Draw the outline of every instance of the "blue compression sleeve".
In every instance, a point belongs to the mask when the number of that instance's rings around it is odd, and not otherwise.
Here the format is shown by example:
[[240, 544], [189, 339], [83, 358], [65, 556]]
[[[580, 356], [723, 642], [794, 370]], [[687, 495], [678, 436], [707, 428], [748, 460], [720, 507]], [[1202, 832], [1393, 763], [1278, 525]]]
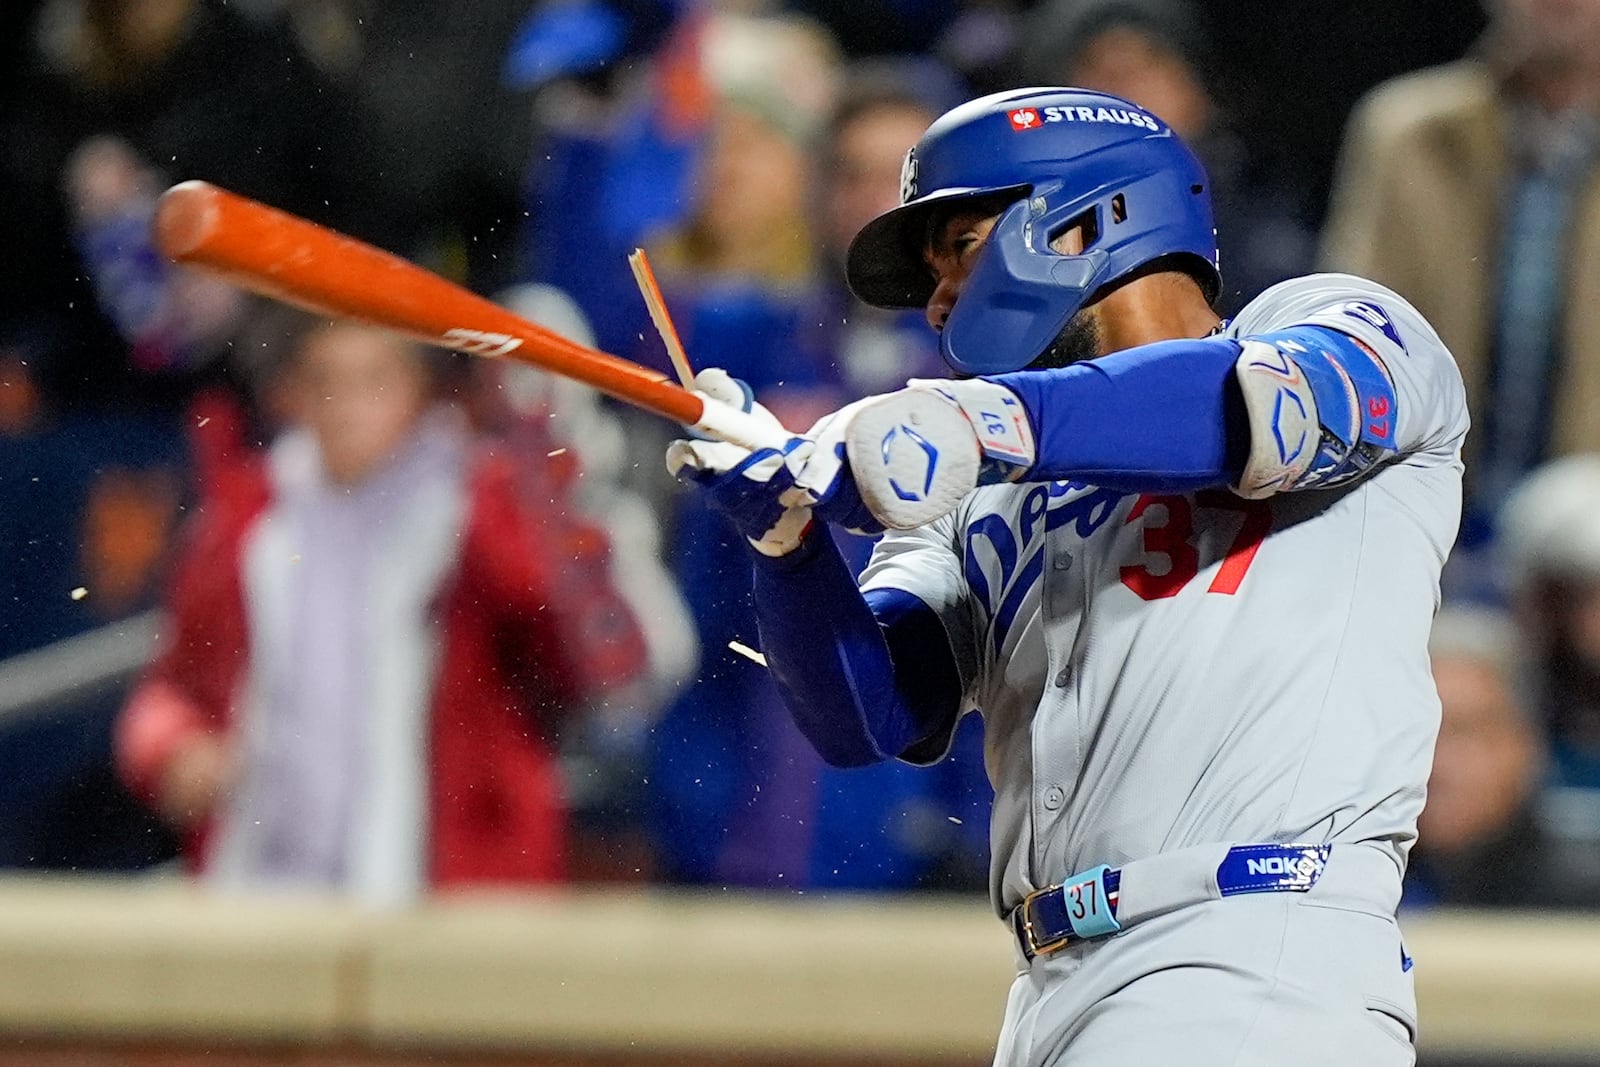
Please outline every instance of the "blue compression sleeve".
[[754, 590], [762, 650], [785, 703], [803, 734], [827, 763], [842, 767], [864, 765], [895, 757], [955, 719], [961, 693], [956, 666], [941, 624], [931, 609], [911, 595], [890, 590], [862, 595], [829, 534], [815, 528], [797, 550], [780, 558], [756, 556]]
[[1178, 492], [1235, 484], [1243, 469], [1249, 446], [1249, 430], [1241, 391], [1233, 371], [1242, 346], [1231, 338], [1161, 341], [1059, 369], [1023, 371], [984, 377], [1009, 389], [1020, 398], [1034, 427], [1038, 458], [1027, 480], [1082, 479], [1098, 486], [1129, 491]]

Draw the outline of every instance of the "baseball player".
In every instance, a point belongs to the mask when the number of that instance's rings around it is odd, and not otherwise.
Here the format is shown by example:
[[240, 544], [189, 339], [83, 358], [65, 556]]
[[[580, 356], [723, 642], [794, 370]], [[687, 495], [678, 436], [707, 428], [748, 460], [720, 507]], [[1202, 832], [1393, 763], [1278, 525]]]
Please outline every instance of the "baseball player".
[[[924, 307], [956, 376], [855, 402], [779, 449], [752, 453], [706, 440], [674, 443], [668, 466], [702, 486], [750, 539], [762, 645], [796, 721], [833, 764], [938, 760], [963, 713], [982, 712], [993, 805], [991, 899], [1016, 938], [1018, 965], [996, 1054], [996, 1064], [1413, 1064], [1415, 1031], [1411, 966], [1394, 919], [1440, 715], [1426, 652], [1440, 569], [1458, 528], [1466, 412], [1460, 375], [1433, 329], [1398, 294], [1354, 276], [1316, 274], [1272, 286], [1225, 323], [1210, 310], [1220, 284], [1205, 173], [1163, 120], [1120, 98], [1071, 89], [1028, 89], [975, 99], [937, 119], [907, 156], [900, 205], [866, 225], [849, 252], [851, 288], [872, 305]], [[857, 589], [820, 527], [826, 522], [885, 533]], [[738, 393], [727, 375], [707, 371], [700, 388], [725, 399]]]

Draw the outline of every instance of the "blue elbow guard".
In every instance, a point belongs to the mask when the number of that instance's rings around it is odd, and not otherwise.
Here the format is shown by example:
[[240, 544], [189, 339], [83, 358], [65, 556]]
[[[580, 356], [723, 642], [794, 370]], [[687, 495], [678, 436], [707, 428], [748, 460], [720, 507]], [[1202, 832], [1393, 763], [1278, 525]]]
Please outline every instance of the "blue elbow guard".
[[1305, 326], [1244, 338], [1235, 371], [1242, 390], [1250, 431], [1250, 451], [1236, 490], [1242, 497], [1259, 498], [1286, 491], [1335, 486], [1358, 479], [1397, 454], [1395, 433], [1397, 406], [1394, 385], [1380, 359], [1356, 338], [1325, 327]]

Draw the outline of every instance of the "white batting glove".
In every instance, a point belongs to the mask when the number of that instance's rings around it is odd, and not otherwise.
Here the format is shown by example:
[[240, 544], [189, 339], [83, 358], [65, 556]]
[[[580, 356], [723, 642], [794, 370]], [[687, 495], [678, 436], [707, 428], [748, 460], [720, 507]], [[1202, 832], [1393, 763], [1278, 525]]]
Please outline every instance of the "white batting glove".
[[[676, 440], [666, 449], [666, 466], [675, 477], [697, 483], [707, 492], [710, 506], [728, 516], [756, 550], [772, 557], [784, 555], [798, 547], [813, 518], [807, 494], [795, 488], [788, 461], [792, 458], [797, 467], [813, 449], [811, 441], [791, 436], [784, 450], [766, 449], [753, 452], [735, 444], [708, 440]], [[735, 406], [767, 422], [779, 433], [785, 433], [778, 419], [754, 400], [748, 385], [719, 368], [707, 368], [696, 374], [694, 391], [712, 400]]]
[[807, 434], [817, 445], [795, 474], [795, 485], [813, 497], [818, 516], [859, 526], [864, 512], [883, 527], [902, 530], [922, 526], [948, 513], [978, 485], [1020, 479], [1036, 461], [1033, 429], [1019, 399], [1008, 388], [980, 379], [957, 381], [913, 379], [905, 389], [859, 401], [819, 421]]
[[[673, 440], [665, 453], [668, 470], [677, 477], [682, 470], [727, 471], [750, 454], [749, 450], [729, 443], [707, 439]], [[704, 368], [695, 375], [693, 392], [718, 403], [729, 405], [751, 414], [781, 429], [779, 422], [765, 407], [755, 402], [753, 393], [748, 384], [720, 368]]]

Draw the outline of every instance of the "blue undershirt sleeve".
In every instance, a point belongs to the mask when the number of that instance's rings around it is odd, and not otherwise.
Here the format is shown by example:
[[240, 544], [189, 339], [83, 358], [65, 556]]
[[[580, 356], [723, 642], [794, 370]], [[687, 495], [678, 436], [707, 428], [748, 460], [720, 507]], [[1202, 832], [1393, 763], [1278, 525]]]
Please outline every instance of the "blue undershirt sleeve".
[[860, 766], [893, 758], [955, 720], [960, 699], [960, 685], [954, 657], [936, 614], [914, 596], [894, 589], [862, 594], [829, 534], [814, 528], [799, 548], [785, 557], [755, 556], [754, 595], [762, 649], [781, 694], [798, 727], [825, 761], [839, 767]]
[[1234, 484], [1243, 470], [1249, 447], [1249, 427], [1234, 367], [1242, 346], [1228, 337], [1157, 342], [1053, 370], [1030, 370], [984, 377], [1011, 390], [1022, 402], [1034, 427], [1038, 459], [1025, 480], [1077, 479], [1108, 488], [1137, 492], [1182, 492]]

